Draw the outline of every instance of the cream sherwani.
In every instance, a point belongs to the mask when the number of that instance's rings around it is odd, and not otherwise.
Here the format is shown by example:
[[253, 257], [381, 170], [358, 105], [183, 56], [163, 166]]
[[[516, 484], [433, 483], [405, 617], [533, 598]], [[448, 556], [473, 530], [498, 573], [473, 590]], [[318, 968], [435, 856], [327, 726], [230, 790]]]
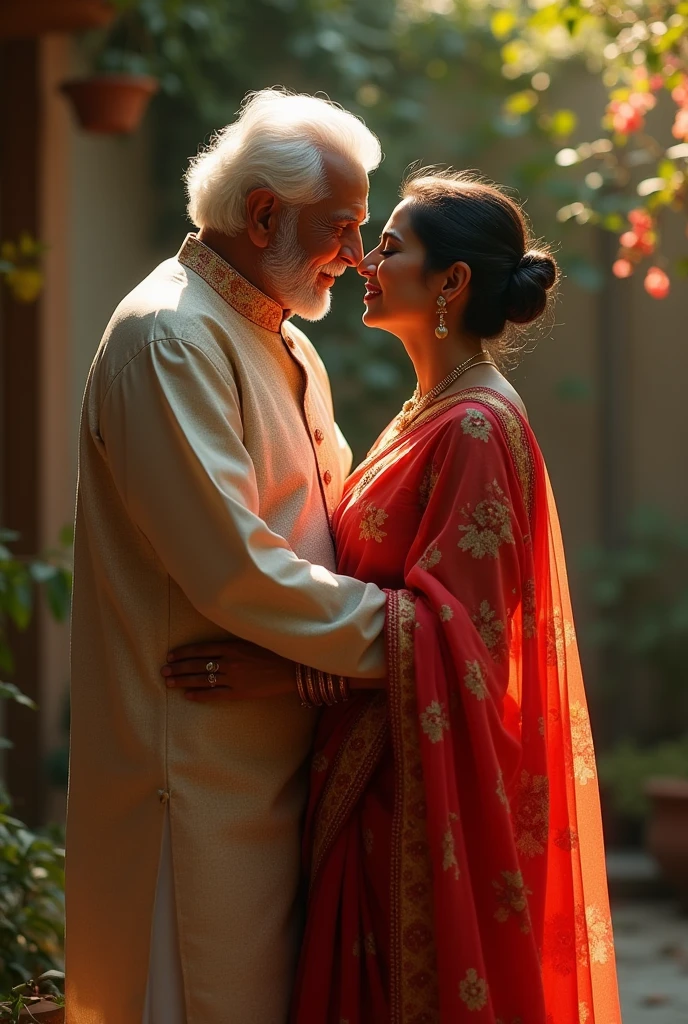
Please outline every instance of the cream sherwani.
[[293, 660], [340, 675], [382, 677], [384, 596], [376, 587], [336, 575], [330, 524], [351, 456], [335, 425], [326, 371], [308, 340], [284, 318], [282, 310], [191, 235], [176, 258], [164, 262], [121, 303], [108, 326], [89, 376], [83, 407], [77, 511], [73, 620], [72, 743], [67, 839], [67, 1024], [139, 1024], [143, 1018], [149, 972], [157, 886], [156, 936], [180, 965], [181, 978], [170, 978], [169, 992], [183, 992], [173, 1013], [187, 1024], [285, 1024], [299, 932], [299, 832], [314, 717], [294, 696], [208, 706], [190, 703], [165, 687], [159, 672], [169, 647], [232, 633], [283, 655], [285, 677], [293, 678]]

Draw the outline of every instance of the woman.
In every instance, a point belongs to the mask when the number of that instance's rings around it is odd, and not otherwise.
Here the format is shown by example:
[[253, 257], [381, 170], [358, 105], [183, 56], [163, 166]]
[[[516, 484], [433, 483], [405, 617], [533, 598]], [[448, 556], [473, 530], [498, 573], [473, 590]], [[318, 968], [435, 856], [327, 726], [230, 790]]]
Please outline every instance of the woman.
[[309, 911], [293, 1004], [293, 1024], [453, 1024], [473, 1020], [499, 1024], [616, 1024], [620, 1022], [593, 749], [575, 638], [557, 517], [545, 467], [520, 398], [495, 365], [512, 346], [505, 328], [535, 322], [543, 313], [558, 271], [550, 254], [531, 248], [526, 222], [518, 205], [495, 187], [465, 175], [421, 173], [409, 180], [377, 246], [358, 267], [366, 282], [364, 323], [398, 335], [414, 364], [420, 386], [348, 482], [334, 521], [339, 572], [374, 582], [387, 590], [387, 692], [357, 689], [348, 702], [325, 709], [317, 732], [304, 849], [310, 884]]

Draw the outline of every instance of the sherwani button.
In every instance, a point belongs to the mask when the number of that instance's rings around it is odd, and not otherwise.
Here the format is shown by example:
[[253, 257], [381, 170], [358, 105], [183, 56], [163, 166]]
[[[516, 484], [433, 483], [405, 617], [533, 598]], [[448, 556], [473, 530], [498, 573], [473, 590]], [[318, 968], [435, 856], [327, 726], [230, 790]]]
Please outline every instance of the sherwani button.
[[328, 485], [330, 484], [332, 479], [332, 475], [328, 469], [323, 475], [323, 479], [325, 484]]
[[158, 792], [160, 803], [164, 805], [168, 802], [170, 798], [170, 794], [168, 790], [159, 789]]
[[324, 434], [319, 428], [314, 431], [314, 437], [317, 444], [321, 444], [324, 439]]

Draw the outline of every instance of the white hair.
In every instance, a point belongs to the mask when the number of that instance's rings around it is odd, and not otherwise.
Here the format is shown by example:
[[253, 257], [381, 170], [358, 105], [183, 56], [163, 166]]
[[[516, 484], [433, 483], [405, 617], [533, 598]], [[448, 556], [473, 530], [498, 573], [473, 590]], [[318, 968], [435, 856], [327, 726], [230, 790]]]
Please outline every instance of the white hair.
[[327, 194], [323, 160], [323, 153], [339, 154], [369, 173], [379, 165], [382, 156], [379, 140], [359, 118], [329, 100], [279, 89], [265, 89], [248, 95], [242, 106], [238, 119], [217, 133], [206, 148], [191, 160], [185, 179], [189, 199], [188, 211], [191, 221], [200, 228], [211, 228], [230, 236], [238, 234], [245, 225], [245, 199], [254, 188], [267, 188], [287, 205], [299, 207], [317, 202]]

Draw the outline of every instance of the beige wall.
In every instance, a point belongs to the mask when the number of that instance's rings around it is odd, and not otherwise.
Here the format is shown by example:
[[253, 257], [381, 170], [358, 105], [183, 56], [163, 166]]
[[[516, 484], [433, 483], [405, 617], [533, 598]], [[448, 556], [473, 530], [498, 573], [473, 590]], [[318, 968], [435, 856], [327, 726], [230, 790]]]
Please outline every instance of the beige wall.
[[[145, 128], [130, 138], [89, 136], [78, 130], [58, 83], [79, 71], [74, 44], [65, 37], [52, 36], [42, 39], [43, 97], [46, 109], [44, 144], [44, 173], [42, 203], [42, 239], [46, 244], [46, 285], [42, 307], [43, 357], [42, 430], [43, 545], [53, 546], [61, 528], [73, 519], [77, 464], [77, 436], [82, 393], [90, 365], [110, 315], [121, 298], [159, 261], [151, 247], [148, 148]], [[69, 678], [68, 627], [56, 624], [45, 611], [40, 618], [44, 642], [42, 680], [41, 721], [46, 752], [60, 742], [60, 718]], [[61, 801], [57, 796], [52, 810], [58, 815]]]

